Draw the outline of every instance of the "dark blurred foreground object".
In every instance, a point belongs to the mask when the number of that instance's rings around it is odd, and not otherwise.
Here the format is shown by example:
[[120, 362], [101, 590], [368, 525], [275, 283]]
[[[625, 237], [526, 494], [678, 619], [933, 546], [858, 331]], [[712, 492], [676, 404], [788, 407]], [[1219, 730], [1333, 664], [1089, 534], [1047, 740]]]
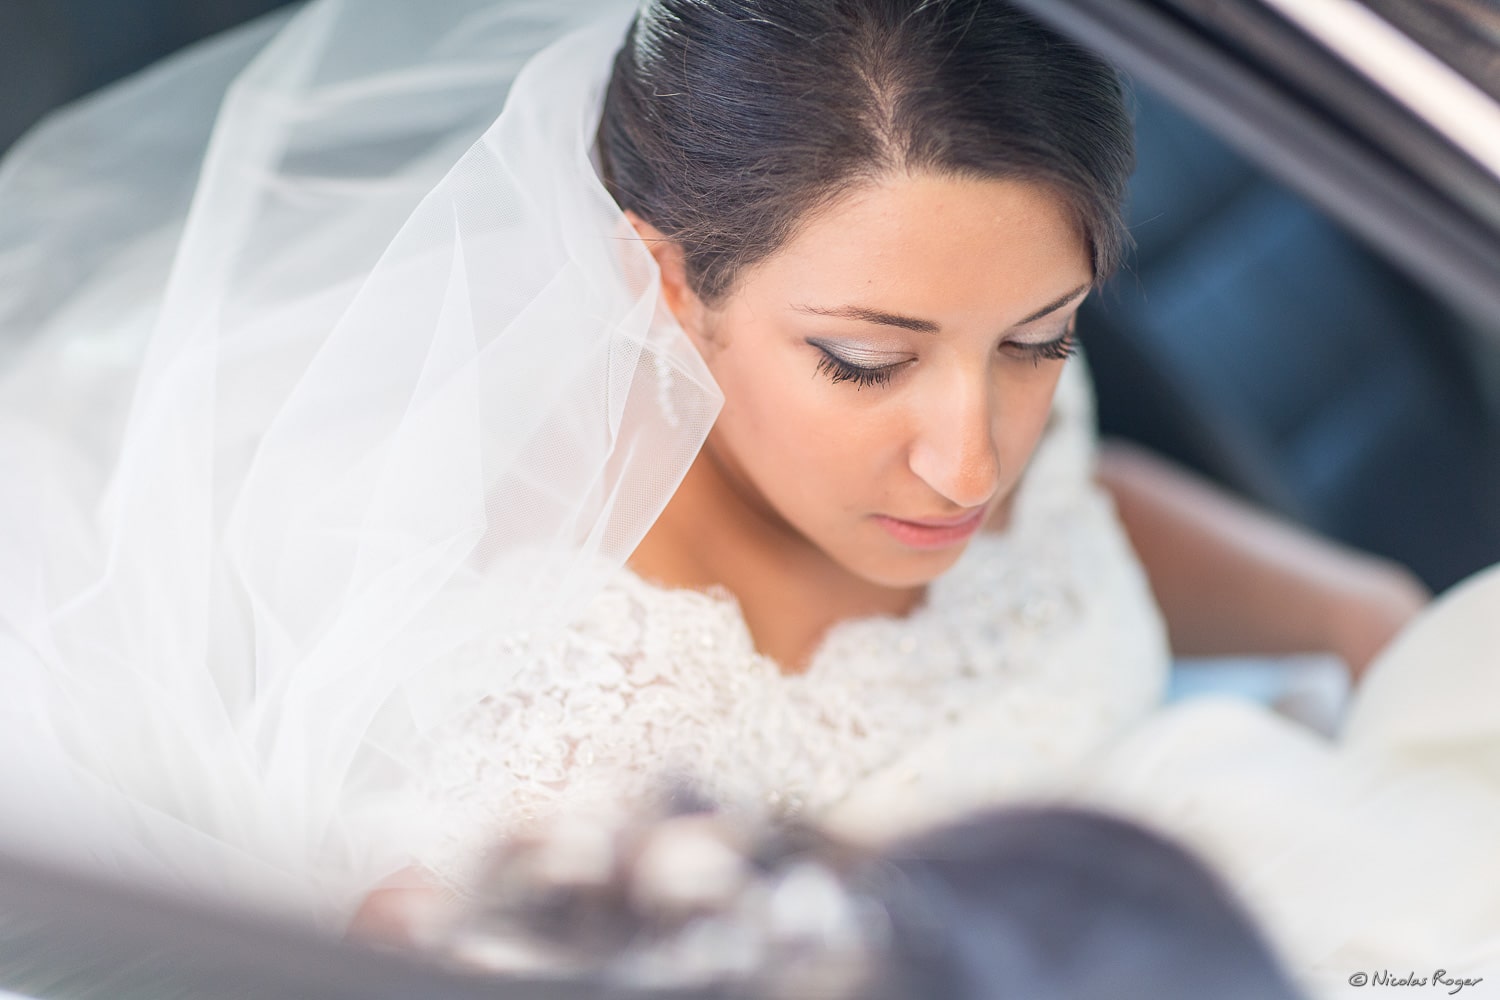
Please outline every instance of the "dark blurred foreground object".
[[[1180, 848], [1132, 824], [1085, 810], [1021, 807], [1001, 810], [922, 836], [883, 856], [873, 857], [806, 831], [785, 831], [745, 840], [707, 813], [640, 821], [634, 829], [611, 832], [614, 863], [599, 868], [599, 855], [558, 859], [557, 848], [575, 852], [579, 841], [537, 841], [509, 848], [447, 938], [447, 955], [387, 951], [131, 888], [31, 867], [0, 856], [0, 988], [43, 1000], [412, 1000], [582, 1000], [586, 998], [790, 998], [1026, 1000], [1290, 1000], [1299, 996], [1246, 916], [1214, 876]], [[493, 966], [541, 956], [554, 964], [548, 972], [495, 974]], [[728, 857], [744, 871], [737, 884], [705, 876]]]
[[1298, 995], [1247, 916], [1216, 877], [1179, 847], [1132, 823], [1083, 809], [1013, 806], [976, 816], [875, 855], [803, 829], [750, 834], [707, 812], [634, 818], [620, 828], [565, 825], [501, 847], [471, 899], [432, 944], [460, 964], [535, 975], [552, 968], [632, 988], [716, 989], [765, 1000], [796, 997], [979, 1000], [1025, 997], [1029, 1000], [1186, 1000], [1200, 998], [1279, 1000]]
[[885, 970], [897, 986], [886, 995], [981, 1000], [1021, 997], [1113, 1000], [1191, 998], [1284, 1000], [1298, 995], [1245, 913], [1213, 874], [1179, 847], [1131, 823], [1083, 811], [1036, 809], [1000, 812], [922, 837], [895, 853], [883, 878], [901, 889], [890, 902], [895, 942]]
[[[110, 884], [0, 856], [0, 997], [18, 996], [40, 1000], [434, 1000], [494, 1000], [500, 994], [494, 978], [441, 968], [419, 956], [384, 952], [352, 942], [327, 939], [306, 928], [273, 923], [258, 917], [217, 909], [132, 886]], [[531, 983], [512, 979], [503, 995], [510, 1000], [582, 1000], [601, 995], [596, 983]]]

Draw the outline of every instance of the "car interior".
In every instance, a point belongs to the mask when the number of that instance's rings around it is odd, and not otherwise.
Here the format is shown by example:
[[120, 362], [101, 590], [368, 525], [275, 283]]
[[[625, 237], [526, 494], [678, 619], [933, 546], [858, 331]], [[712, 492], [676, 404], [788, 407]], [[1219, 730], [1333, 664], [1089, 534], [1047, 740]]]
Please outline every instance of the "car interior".
[[1302, 198], [1266, 175], [1160, 98], [1138, 87], [1138, 166], [1128, 207], [1136, 252], [1109, 289], [1092, 303], [1083, 334], [1095, 378], [1102, 432], [1139, 441], [1322, 533], [1405, 564], [1439, 591], [1500, 558], [1500, 467], [1494, 445], [1500, 375], [1494, 331], [1450, 308]]

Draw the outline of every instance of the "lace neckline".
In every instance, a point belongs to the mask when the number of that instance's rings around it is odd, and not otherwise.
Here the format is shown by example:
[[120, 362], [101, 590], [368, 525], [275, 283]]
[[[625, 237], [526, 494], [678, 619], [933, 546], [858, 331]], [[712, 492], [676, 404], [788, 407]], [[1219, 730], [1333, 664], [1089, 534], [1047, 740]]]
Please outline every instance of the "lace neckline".
[[[879, 647], [869, 642], [873, 634], [889, 635], [896, 630], [919, 632], [942, 626], [950, 617], [956, 604], [975, 594], [976, 577], [1004, 562], [1002, 551], [1010, 543], [1006, 533], [987, 531], [976, 536], [952, 567], [928, 585], [923, 600], [905, 615], [875, 614], [841, 619], [824, 632], [802, 672], [785, 670], [779, 661], [757, 649], [738, 597], [726, 586], [717, 583], [704, 588], [676, 587], [649, 580], [626, 565], [621, 565], [620, 586], [653, 605], [667, 604], [716, 622], [715, 634], [730, 642], [738, 658], [752, 662], [757, 671], [768, 671], [789, 681], [820, 678], [830, 672], [830, 662], [843, 662], [842, 652], [853, 638], [872, 652]], [[903, 640], [897, 646], [906, 647], [909, 643]]]

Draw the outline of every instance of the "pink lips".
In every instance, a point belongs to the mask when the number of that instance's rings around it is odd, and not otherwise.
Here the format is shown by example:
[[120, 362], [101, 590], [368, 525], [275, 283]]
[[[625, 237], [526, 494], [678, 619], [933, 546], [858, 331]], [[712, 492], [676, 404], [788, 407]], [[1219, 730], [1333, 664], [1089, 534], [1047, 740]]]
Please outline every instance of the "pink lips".
[[986, 510], [982, 508], [956, 519], [934, 519], [912, 520], [898, 519], [882, 515], [875, 515], [875, 520], [898, 541], [913, 548], [926, 549], [944, 548], [964, 541], [971, 537], [984, 523]]

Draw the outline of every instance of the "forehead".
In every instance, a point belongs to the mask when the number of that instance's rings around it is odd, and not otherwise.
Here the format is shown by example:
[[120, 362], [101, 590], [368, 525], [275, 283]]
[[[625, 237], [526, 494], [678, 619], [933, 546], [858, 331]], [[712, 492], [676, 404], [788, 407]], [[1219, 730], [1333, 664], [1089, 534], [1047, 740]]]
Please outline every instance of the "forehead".
[[809, 218], [784, 248], [745, 274], [740, 294], [833, 307], [851, 301], [957, 321], [979, 311], [993, 321], [1012, 311], [1021, 315], [1092, 279], [1091, 258], [1066, 201], [1045, 185], [1023, 180], [977, 179], [928, 174], [899, 175], [860, 186]]

